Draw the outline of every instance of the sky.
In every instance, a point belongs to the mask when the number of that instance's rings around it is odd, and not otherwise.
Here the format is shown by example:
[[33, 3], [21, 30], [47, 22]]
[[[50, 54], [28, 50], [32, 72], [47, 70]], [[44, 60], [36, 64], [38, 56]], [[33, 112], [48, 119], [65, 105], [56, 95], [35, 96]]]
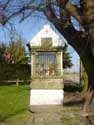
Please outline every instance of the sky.
[[[24, 40], [24, 44], [26, 47], [26, 44], [30, 42], [30, 41], [34, 36], [42, 27], [43, 25], [49, 23], [51, 25], [52, 25], [45, 17], [40, 15], [41, 16], [37, 16], [35, 15], [31, 17], [21, 23], [17, 23], [19, 22], [16, 20], [20, 20], [19, 19], [13, 20], [13, 23], [17, 31], [18, 32], [20, 33]], [[79, 57], [72, 47], [70, 45], [68, 48], [68, 53], [69, 51], [72, 57], [72, 61], [74, 65], [71, 69], [67, 69], [66, 71], [71, 72], [79, 72]], [[9, 39], [9, 34], [8, 25], [7, 27], [7, 31], [6, 28], [0, 27], [0, 42], [8, 43]]]

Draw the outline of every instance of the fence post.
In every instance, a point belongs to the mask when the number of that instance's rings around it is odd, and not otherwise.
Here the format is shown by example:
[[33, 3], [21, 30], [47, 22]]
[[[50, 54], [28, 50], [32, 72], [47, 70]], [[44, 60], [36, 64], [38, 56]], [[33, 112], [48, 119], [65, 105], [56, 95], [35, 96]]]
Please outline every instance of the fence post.
[[16, 83], [17, 86], [19, 86], [19, 78], [17, 78]]

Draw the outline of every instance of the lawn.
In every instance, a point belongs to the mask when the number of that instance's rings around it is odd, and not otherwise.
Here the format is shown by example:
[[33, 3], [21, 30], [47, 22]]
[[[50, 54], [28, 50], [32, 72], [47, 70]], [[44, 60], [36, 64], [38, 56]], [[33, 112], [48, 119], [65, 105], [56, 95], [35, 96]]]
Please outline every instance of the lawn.
[[[12, 85], [14, 86], [0, 86], [0, 124], [2, 124], [2, 125], [6, 123], [6, 125], [10, 125], [10, 121], [14, 123], [13, 124], [15, 123], [15, 125], [25, 125], [27, 120], [29, 119], [33, 116], [32, 115], [29, 111], [29, 87], [28, 85], [18, 86]], [[15, 122], [16, 120], [16, 124]]]

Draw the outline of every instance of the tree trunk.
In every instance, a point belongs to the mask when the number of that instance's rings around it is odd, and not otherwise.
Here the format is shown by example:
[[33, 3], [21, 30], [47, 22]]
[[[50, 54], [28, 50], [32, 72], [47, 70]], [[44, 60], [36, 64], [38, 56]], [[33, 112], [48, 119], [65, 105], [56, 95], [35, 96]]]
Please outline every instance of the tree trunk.
[[90, 113], [94, 113], [94, 100], [92, 96], [94, 96], [93, 93], [94, 93], [92, 89], [92, 92], [90, 89], [85, 93], [84, 97], [85, 101], [83, 106], [83, 110]]
[[83, 63], [88, 76], [88, 90], [85, 94], [84, 96], [85, 102], [83, 108], [83, 110], [94, 113], [94, 57], [90, 49], [88, 47], [85, 53], [85, 56], [82, 57], [82, 61]]
[[[88, 90], [85, 94], [84, 99], [85, 97], [85, 102], [83, 108], [83, 110], [94, 113], [94, 85], [94, 80], [90, 81], [92, 80], [90, 79], [88, 80], [89, 84], [93, 84], [93, 85], [89, 86]], [[94, 65], [92, 68], [94, 69]], [[93, 77], [94, 77], [93, 75], [92, 79], [94, 79]], [[91, 82], [93, 83], [90, 83]]]

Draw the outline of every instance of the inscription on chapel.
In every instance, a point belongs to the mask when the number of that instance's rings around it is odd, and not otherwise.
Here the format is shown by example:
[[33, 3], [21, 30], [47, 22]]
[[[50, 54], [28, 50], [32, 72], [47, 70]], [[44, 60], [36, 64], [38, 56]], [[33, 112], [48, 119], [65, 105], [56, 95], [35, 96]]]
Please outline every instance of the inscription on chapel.
[[41, 44], [43, 48], [48, 48], [52, 46], [52, 38], [41, 38]]

